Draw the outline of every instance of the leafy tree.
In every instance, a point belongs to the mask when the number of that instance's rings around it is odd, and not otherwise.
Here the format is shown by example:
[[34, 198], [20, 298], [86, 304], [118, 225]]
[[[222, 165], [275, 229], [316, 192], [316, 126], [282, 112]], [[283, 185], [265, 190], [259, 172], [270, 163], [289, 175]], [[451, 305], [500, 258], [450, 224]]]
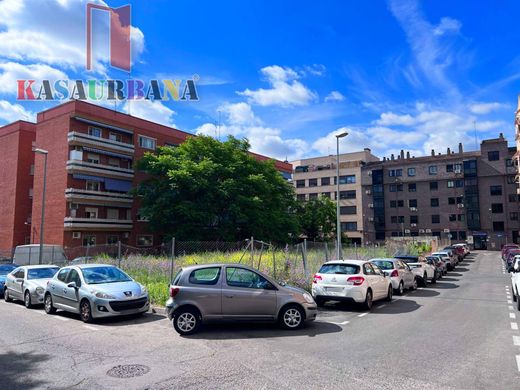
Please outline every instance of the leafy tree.
[[297, 212], [299, 225], [301, 233], [305, 235], [310, 240], [327, 240], [333, 237], [333, 234], [336, 229], [336, 207], [333, 201], [326, 197], [323, 196], [316, 199], [300, 203]]
[[295, 203], [293, 186], [287, 183], [276, 169], [273, 161], [259, 161], [248, 153], [249, 142], [231, 137], [223, 143], [207, 136], [190, 137], [177, 148], [161, 147], [154, 153], [148, 153], [138, 162], [137, 167], [148, 175], [148, 179], [142, 182], [135, 191], [141, 202], [140, 214], [148, 218], [152, 229], [167, 236], [174, 236], [181, 240], [221, 240], [228, 241], [239, 240], [253, 236], [260, 239], [278, 242], [285, 242], [297, 233], [297, 220], [294, 214]]

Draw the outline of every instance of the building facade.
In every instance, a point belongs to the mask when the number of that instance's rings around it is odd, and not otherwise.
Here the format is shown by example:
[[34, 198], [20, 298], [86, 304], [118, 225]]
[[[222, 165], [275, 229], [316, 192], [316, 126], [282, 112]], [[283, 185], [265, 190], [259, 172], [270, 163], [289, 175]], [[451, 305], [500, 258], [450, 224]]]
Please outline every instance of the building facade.
[[340, 172], [339, 177], [340, 189], [339, 198], [337, 194], [337, 156], [333, 156], [310, 158], [291, 162], [293, 169], [293, 180], [298, 200], [305, 201], [315, 199], [322, 195], [334, 200], [339, 199], [341, 228], [343, 234], [348, 237], [351, 242], [360, 244], [364, 241], [365, 223], [363, 216], [363, 196], [361, 183], [362, 169], [366, 164], [379, 161], [378, 157], [372, 155], [370, 149], [364, 149], [363, 151], [339, 155], [339, 164]]
[[[38, 114], [36, 123], [17, 122], [0, 129], [0, 160], [3, 166], [13, 167], [7, 172], [2, 172], [1, 187], [9, 189], [0, 193], [0, 206], [9, 218], [0, 222], [0, 250], [9, 250], [17, 245], [29, 243], [39, 243], [39, 228], [41, 220], [44, 156], [33, 154], [32, 147], [48, 150], [46, 200], [44, 240], [46, 244], [61, 245], [66, 248], [90, 245], [113, 244], [119, 241], [130, 246], [147, 248], [161, 244], [161, 235], [152, 233], [148, 227], [148, 222], [139, 216], [139, 204], [129, 193], [130, 189], [146, 178], [145, 174], [134, 169], [134, 163], [147, 152], [154, 151], [157, 146], [177, 146], [192, 134], [85, 102], [71, 101]], [[276, 168], [287, 177], [292, 170], [291, 164], [275, 161]], [[259, 159], [268, 159], [264, 156], [253, 155]]]

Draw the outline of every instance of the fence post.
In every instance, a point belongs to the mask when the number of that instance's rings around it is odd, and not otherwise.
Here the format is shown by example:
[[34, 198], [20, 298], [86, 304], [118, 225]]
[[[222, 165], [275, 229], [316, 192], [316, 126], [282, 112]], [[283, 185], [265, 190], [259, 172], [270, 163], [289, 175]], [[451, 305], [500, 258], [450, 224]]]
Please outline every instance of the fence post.
[[329, 257], [329, 252], [328, 243], [326, 242], [324, 242], [325, 250], [325, 257], [326, 261], [329, 261], [330, 255]]
[[302, 258], [303, 262], [304, 272], [305, 277], [308, 277], [307, 260], [307, 239], [304, 239], [304, 241], [302, 245]]
[[122, 241], [118, 240], [118, 268], [121, 268], [121, 259], [122, 261], [121, 256], [121, 242]]
[[174, 265], [175, 253], [175, 237], [172, 238], [171, 248], [170, 267], [170, 284], [173, 280]]

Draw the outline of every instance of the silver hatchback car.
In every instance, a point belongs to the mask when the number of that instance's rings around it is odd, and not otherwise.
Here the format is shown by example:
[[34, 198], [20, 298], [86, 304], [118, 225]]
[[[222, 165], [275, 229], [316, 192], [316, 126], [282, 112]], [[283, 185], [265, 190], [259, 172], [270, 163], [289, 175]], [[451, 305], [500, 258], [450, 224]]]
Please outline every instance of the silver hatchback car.
[[63, 267], [49, 282], [45, 290], [44, 307], [47, 314], [53, 314], [58, 309], [80, 314], [81, 319], [85, 322], [89, 322], [97, 318], [145, 313], [149, 308], [149, 299], [148, 292], [145, 287], [135, 281], [120, 269], [112, 265], [94, 264]]
[[277, 322], [286, 329], [298, 329], [307, 321], [315, 320], [317, 313], [317, 305], [310, 294], [301, 289], [280, 284], [253, 268], [238, 264], [209, 264], [192, 266], [181, 269], [170, 286], [170, 298], [166, 304], [168, 318], [173, 321], [174, 328], [180, 335], [187, 335], [195, 333], [203, 322], [223, 320], [240, 320]]

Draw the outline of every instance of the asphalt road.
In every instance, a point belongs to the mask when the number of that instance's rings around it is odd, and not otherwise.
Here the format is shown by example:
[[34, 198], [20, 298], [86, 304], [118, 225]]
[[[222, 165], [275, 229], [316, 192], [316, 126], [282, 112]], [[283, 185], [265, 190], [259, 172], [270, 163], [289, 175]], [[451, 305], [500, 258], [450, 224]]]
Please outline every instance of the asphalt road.
[[[352, 389], [520, 389], [520, 332], [516, 323], [520, 313], [508, 299], [510, 281], [497, 252], [479, 252], [469, 257], [438, 284], [397, 297], [392, 303], [378, 303], [370, 313], [349, 305], [328, 306], [320, 313], [317, 321], [296, 332], [283, 331], [272, 325], [208, 325], [197, 335], [187, 338], [178, 337], [168, 320], [157, 314], [146, 314], [143, 318], [105, 321], [86, 326], [77, 317], [64, 313], [48, 317], [41, 308], [28, 310], [21, 304], [0, 302], [0, 387], [9, 390], [18, 388], [93, 389]], [[132, 364], [145, 365], [142, 376], [130, 378], [111, 377], [106, 373], [114, 367]]]

